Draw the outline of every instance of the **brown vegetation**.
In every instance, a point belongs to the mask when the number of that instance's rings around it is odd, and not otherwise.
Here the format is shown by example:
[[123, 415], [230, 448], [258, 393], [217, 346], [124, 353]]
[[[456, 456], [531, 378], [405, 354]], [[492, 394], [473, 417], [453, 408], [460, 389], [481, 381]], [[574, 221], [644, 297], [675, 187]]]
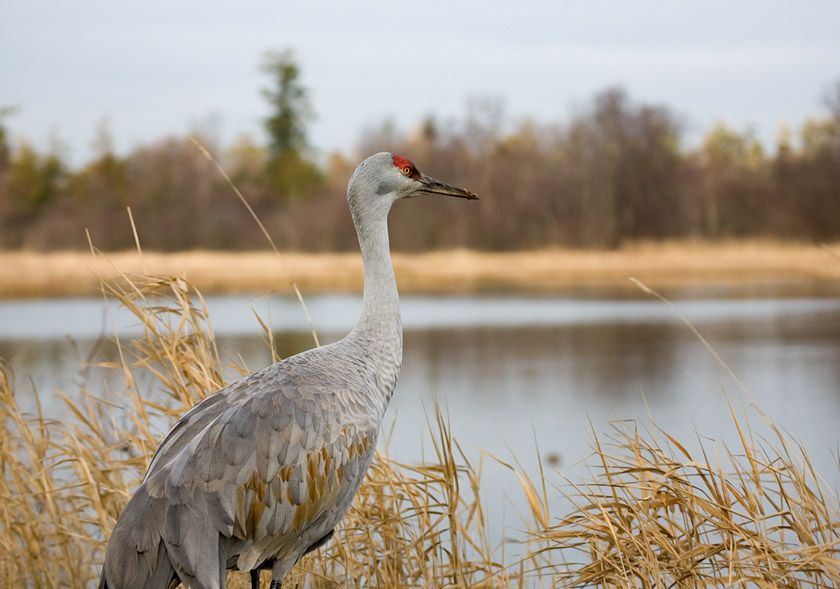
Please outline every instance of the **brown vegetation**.
[[[306, 557], [294, 570], [290, 585], [317, 588], [352, 587], [729, 587], [733, 586], [834, 587], [840, 583], [840, 502], [824, 488], [805, 451], [772, 427], [776, 439], [756, 441], [748, 426], [732, 416], [742, 440], [739, 448], [723, 448], [701, 438], [699, 454], [692, 455], [678, 439], [652, 425], [649, 431], [631, 422], [617, 422], [612, 437], [595, 433], [589, 477], [561, 484], [551, 472], [535, 480], [520, 472], [511, 473], [511, 483], [521, 486], [531, 509], [524, 522], [529, 531], [518, 537], [525, 556], [508, 557], [487, 538], [487, 514], [481, 502], [481, 464], [469, 464], [449, 432], [440, 412], [432, 426], [436, 456], [424, 465], [401, 465], [378, 455], [357, 498], [330, 546]], [[119, 342], [119, 361], [96, 361], [99, 368], [120, 374], [122, 385], [102, 399], [92, 396], [87, 382], [64, 394], [64, 415], [24, 414], [16, 397], [14, 376], [0, 363], [0, 579], [6, 586], [91, 587], [103, 557], [104, 544], [119, 512], [142, 475], [163, 431], [192, 404], [225, 384], [223, 374], [243, 374], [245, 369], [219, 354], [200, 295], [181, 278], [140, 277], [105, 290], [146, 325], [145, 338]], [[550, 494], [567, 495], [573, 503], [568, 513], [553, 514], [548, 509]], [[246, 574], [229, 573], [229, 587], [246, 587]]]
[[[559, 249], [498, 253], [461, 250], [420, 254], [396, 253], [393, 258], [400, 292], [555, 291], [605, 288], [615, 290], [634, 288], [628, 280], [632, 276], [659, 290], [701, 285], [759, 285], [771, 283], [805, 291], [821, 284], [830, 292], [840, 277], [840, 244], [824, 247], [764, 241], [744, 241], [717, 243], [684, 241], [676, 242], [631, 244], [617, 250], [579, 250]], [[124, 274], [135, 276], [146, 274], [182, 276], [206, 293], [243, 293], [292, 292], [292, 281], [306, 292], [332, 291], [361, 292], [363, 267], [359, 253], [288, 253], [250, 252], [231, 253], [200, 251], [173, 253], [125, 251], [104, 256], [81, 252], [40, 253], [28, 251], [0, 252], [0, 298], [95, 295], [101, 278], [114, 281]]]
[[[433, 207], [406, 202], [391, 215], [392, 245], [399, 251], [461, 248], [498, 251], [572, 247], [614, 248], [633, 240], [686, 238], [701, 239], [768, 238], [821, 242], [840, 237], [840, 83], [829, 101], [830, 115], [807, 122], [797, 134], [782, 132], [775, 153], [769, 155], [749, 130], [742, 132], [721, 124], [709, 131], [699, 149], [682, 148], [680, 119], [667, 107], [637, 104], [618, 88], [595, 95], [591, 105], [563, 125], [525, 121], [508, 125], [498, 104], [475, 101], [464, 120], [440, 121], [430, 116], [415, 133], [398, 132], [390, 123], [368, 132], [353, 155], [332, 154], [320, 168], [305, 158], [300, 119], [271, 118], [266, 123], [274, 138], [266, 148], [246, 139], [229, 149], [200, 140], [227, 171], [271, 232], [279, 249], [305, 251], [349, 251], [355, 248], [355, 236], [344, 199], [347, 181], [357, 160], [371, 153], [388, 149], [414, 159], [423, 171], [476, 191], [483, 200], [467, 212], [444, 201]], [[24, 144], [10, 151], [0, 127], [0, 248], [44, 250], [87, 249], [86, 228], [98, 248], [110, 251], [132, 248], [134, 239], [124, 210], [130, 206], [143, 245], [159, 251], [194, 249], [254, 250], [263, 248], [263, 238], [212, 162], [187, 138], [167, 138], [122, 157], [113, 154], [105, 134], [97, 158], [78, 170], [68, 170], [58, 153], [41, 154]], [[295, 104], [294, 88], [267, 94], [275, 104]], [[282, 79], [289, 63], [276, 70]]]

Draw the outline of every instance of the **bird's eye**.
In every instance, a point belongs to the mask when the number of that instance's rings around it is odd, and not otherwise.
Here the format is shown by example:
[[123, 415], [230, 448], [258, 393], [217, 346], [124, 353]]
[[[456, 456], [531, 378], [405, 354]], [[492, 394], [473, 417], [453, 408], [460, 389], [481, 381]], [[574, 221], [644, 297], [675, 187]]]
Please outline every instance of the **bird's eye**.
[[407, 176], [410, 176], [411, 172], [411, 168], [408, 166], [407, 166], [402, 169], [403, 174]]

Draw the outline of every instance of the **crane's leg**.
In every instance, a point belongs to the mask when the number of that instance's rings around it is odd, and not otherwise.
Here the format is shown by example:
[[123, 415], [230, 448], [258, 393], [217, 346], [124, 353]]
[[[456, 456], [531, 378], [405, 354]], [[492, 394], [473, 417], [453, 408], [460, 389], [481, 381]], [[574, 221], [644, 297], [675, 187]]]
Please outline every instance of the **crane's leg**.
[[250, 570], [251, 589], [260, 589], [260, 573], [259, 569]]
[[270, 589], [281, 589], [281, 583], [280, 581], [272, 580], [270, 585]]

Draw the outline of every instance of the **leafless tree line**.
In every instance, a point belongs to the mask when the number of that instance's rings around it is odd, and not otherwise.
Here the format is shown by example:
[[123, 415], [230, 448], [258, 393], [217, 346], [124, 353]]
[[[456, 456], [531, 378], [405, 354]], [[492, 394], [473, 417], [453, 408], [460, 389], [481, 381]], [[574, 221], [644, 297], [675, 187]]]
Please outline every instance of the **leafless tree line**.
[[[389, 149], [411, 158], [423, 171], [476, 191], [482, 199], [474, 208], [442, 201], [435, 208], [408, 201], [394, 210], [391, 225], [393, 247], [406, 251], [460, 247], [500, 251], [553, 246], [615, 247], [632, 240], [695, 237], [712, 239], [754, 237], [822, 241], [840, 238], [840, 82], [825, 99], [830, 114], [810, 120], [799, 130], [782, 132], [772, 155], [749, 133], [720, 124], [708, 131], [700, 148], [683, 148], [681, 119], [667, 107], [635, 103], [620, 89], [607, 89], [567, 123], [548, 124], [525, 120], [509, 127], [498, 101], [475, 100], [462, 120], [442, 121], [430, 116], [411, 131], [401, 131], [391, 122], [365, 132], [353, 154], [332, 153], [317, 167], [307, 158], [286, 160], [281, 177], [271, 167], [271, 150], [247, 140], [225, 150], [205, 139], [202, 143], [225, 169], [282, 248], [317, 251], [354, 249], [357, 243], [344, 199], [346, 183], [357, 160], [370, 153]], [[167, 138], [118, 158], [104, 137], [97, 157], [79, 170], [70, 170], [56, 153], [43, 154], [24, 144], [12, 150], [0, 126], [0, 247], [44, 250], [88, 248], [86, 228], [96, 246], [107, 251], [134, 247], [134, 238], [125, 208], [130, 207], [143, 247], [156, 250], [207, 249], [265, 249], [265, 239], [214, 164], [188, 138]]]

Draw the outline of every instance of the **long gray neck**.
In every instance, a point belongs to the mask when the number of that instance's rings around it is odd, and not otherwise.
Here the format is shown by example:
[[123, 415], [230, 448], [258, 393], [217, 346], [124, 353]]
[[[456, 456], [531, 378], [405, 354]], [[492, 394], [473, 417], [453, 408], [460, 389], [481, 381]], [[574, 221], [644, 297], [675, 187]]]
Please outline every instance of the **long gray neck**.
[[[362, 211], [350, 206], [356, 228], [364, 264], [364, 288], [362, 310], [359, 320], [350, 337], [359, 338], [359, 343], [366, 346], [384, 374], [385, 381], [390, 381], [392, 376], [395, 383], [402, 357], [402, 333], [399, 298], [390, 253], [387, 225], [388, 206], [370, 207]], [[390, 397], [393, 387], [392, 383], [386, 394]]]

